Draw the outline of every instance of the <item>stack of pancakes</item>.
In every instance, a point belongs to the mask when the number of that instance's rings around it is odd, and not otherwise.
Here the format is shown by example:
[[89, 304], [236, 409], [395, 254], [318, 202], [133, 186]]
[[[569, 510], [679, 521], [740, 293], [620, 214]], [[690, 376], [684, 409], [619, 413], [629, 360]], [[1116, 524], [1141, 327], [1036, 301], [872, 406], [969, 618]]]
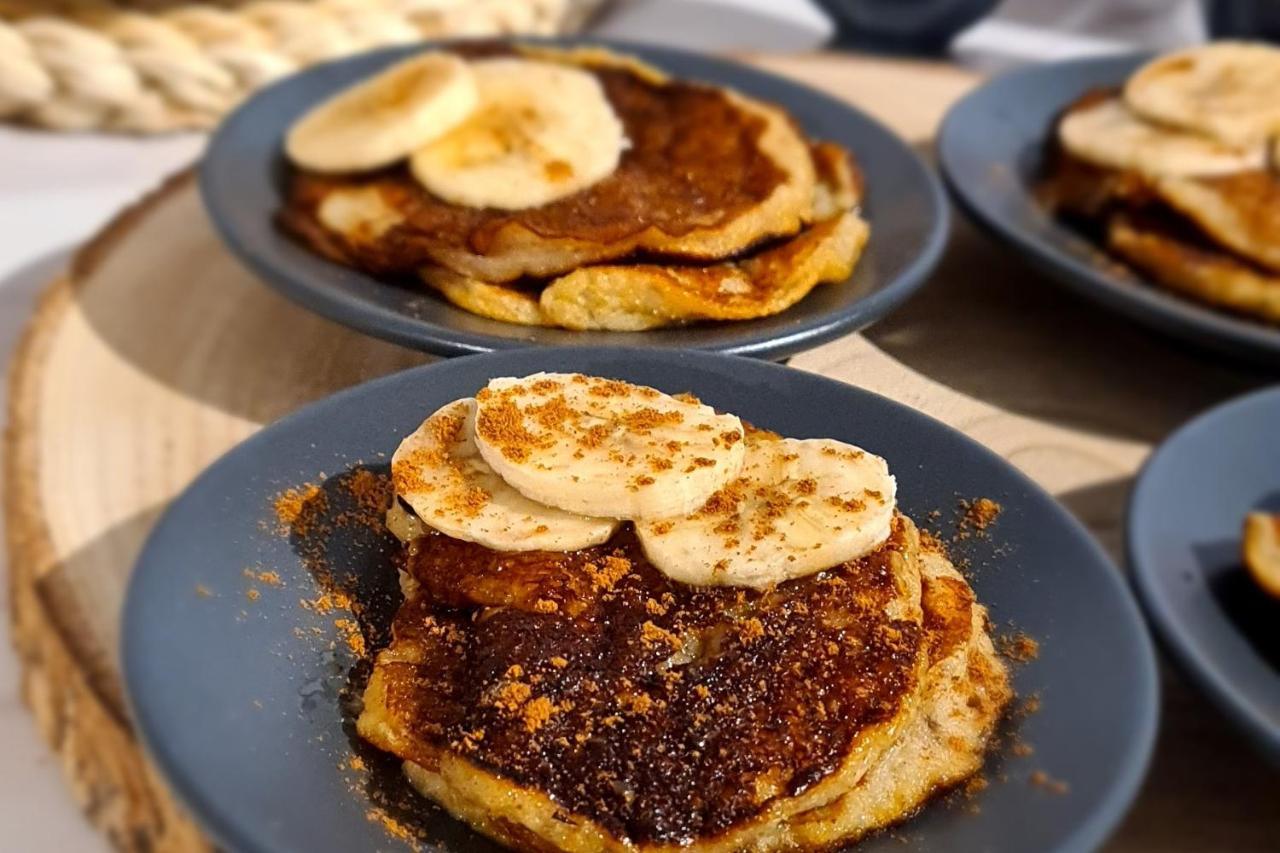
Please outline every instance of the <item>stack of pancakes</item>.
[[1159, 58], [1136, 72], [1121, 90], [1092, 91], [1065, 110], [1055, 127], [1042, 194], [1048, 205], [1091, 231], [1113, 254], [1147, 274], [1155, 282], [1210, 305], [1280, 324], [1280, 179], [1275, 172], [1276, 137], [1280, 130], [1280, 50], [1269, 46], [1219, 43]]
[[844, 281], [850, 276], [870, 232], [857, 212], [862, 184], [851, 154], [833, 143], [810, 141], [782, 109], [722, 88], [672, 79], [635, 59], [598, 50], [556, 50], [526, 47], [473, 47], [461, 52], [470, 57], [509, 53], [584, 69], [597, 77], [629, 143], [613, 173], [573, 195], [539, 206], [513, 210], [452, 204], [426, 191], [403, 163], [371, 174], [326, 175], [293, 167], [279, 221], [288, 232], [325, 257], [380, 277], [423, 282], [453, 303], [475, 314], [511, 323], [583, 329], [638, 330], [702, 320], [743, 320], [782, 312], [820, 283]]
[[[977, 773], [996, 725], [1011, 696], [1007, 673], [994, 651], [986, 612], [937, 542], [896, 511], [888, 517], [888, 538], [861, 556], [800, 577], [763, 585], [692, 585], [675, 580], [646, 554], [643, 524], [623, 523], [602, 543], [568, 552], [497, 550], [441, 533], [399, 503], [388, 522], [405, 544], [400, 565], [406, 600], [393, 622], [393, 642], [377, 657], [357, 726], [363, 738], [400, 758], [414, 787], [477, 830], [516, 849], [580, 851], [824, 849], [906, 818], [930, 796]], [[747, 458], [765, 442], [790, 441], [749, 427], [745, 434]], [[392, 470], [400, 493], [418, 481], [399, 454]], [[729, 484], [706, 501], [709, 507], [733, 491]], [[767, 515], [780, 524], [790, 510], [783, 508]], [[799, 494], [815, 494], [801, 480]]]

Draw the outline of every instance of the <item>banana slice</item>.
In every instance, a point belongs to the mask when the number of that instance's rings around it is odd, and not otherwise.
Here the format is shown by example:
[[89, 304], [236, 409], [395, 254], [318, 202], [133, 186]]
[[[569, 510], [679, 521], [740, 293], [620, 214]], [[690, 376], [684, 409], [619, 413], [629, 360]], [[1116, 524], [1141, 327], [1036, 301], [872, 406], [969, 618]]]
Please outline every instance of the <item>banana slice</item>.
[[714, 495], [698, 511], [679, 519], [635, 522], [635, 530], [646, 555], [661, 572], [678, 581], [699, 586], [731, 585], [761, 588], [826, 569], [868, 554], [888, 539], [895, 507], [896, 483], [883, 459], [851, 445], [828, 439], [758, 441], [749, 437], [741, 476]]
[[414, 153], [410, 162], [412, 173], [427, 190], [450, 203], [467, 206], [518, 209], [543, 205], [577, 192], [608, 176], [616, 169], [625, 144], [624, 129], [596, 77], [585, 71], [547, 62], [506, 58], [478, 61], [472, 64], [481, 102], [475, 114], [459, 128]]
[[736, 416], [720, 414], [696, 401], [678, 399], [648, 387], [578, 374], [541, 373], [522, 378], [496, 378], [477, 394], [476, 443], [483, 458], [504, 481], [530, 499], [571, 512], [628, 519], [679, 516], [692, 511], [740, 472], [743, 456], [743, 425]]
[[1066, 150], [1080, 159], [1101, 167], [1137, 171], [1150, 175], [1197, 176], [1228, 174], [1265, 167], [1267, 153], [1264, 145], [1256, 144], [1243, 148], [1228, 146], [1208, 137], [1150, 124], [1135, 116], [1120, 98], [1116, 97], [1070, 112], [1059, 125], [1059, 140]]
[[1271, 596], [1280, 598], [1280, 517], [1260, 512], [1251, 512], [1246, 517], [1243, 535], [1243, 556], [1246, 567], [1253, 578], [1260, 587]]
[[318, 172], [331, 173], [370, 170], [387, 166], [456, 128], [475, 110], [478, 100], [476, 84], [468, 65], [457, 56], [432, 52], [407, 59], [315, 106], [291, 127], [287, 135], [284, 150], [296, 165]]
[[474, 440], [476, 401], [466, 397], [443, 406], [402, 442], [392, 458], [392, 476], [396, 494], [405, 500], [426, 525], [452, 537], [476, 543], [499, 551], [571, 551], [602, 543], [612, 535], [619, 523], [610, 519], [586, 517], [533, 502], [510, 487], [481, 458]]
[[1239, 146], [1259, 144], [1280, 129], [1280, 49], [1265, 44], [1237, 42], [1218, 42], [1162, 56], [1145, 65], [1129, 78], [1124, 90], [1124, 96], [1130, 107], [1144, 118], [1208, 135], [1225, 143]]

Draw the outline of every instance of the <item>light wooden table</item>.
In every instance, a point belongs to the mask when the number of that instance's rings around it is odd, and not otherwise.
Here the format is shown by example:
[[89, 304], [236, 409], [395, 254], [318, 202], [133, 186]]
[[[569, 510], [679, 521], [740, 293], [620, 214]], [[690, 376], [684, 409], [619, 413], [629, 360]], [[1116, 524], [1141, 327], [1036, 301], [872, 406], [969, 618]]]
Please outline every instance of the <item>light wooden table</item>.
[[[427, 357], [361, 336], [300, 310], [255, 281], [228, 256], [211, 232], [190, 179], [180, 177], [117, 220], [79, 254], [69, 276], [49, 286], [13, 365], [4, 460], [15, 639], [24, 667], [24, 691], [45, 736], [60, 754], [73, 791], [93, 820], [125, 850], [199, 850], [203, 843], [141, 759], [126, 721], [114, 652], [124, 585], [140, 544], [163, 506], [208, 462], [265, 423], [350, 384], [426, 361]], [[1146, 332], [1062, 292], [961, 223], [941, 268], [923, 292], [867, 334], [847, 337], [795, 357], [791, 364], [880, 392], [940, 418], [1000, 452], [1062, 499], [1118, 557], [1122, 511], [1133, 476], [1153, 444], [1193, 413], [1269, 380], [1246, 366], [1222, 362]], [[1277, 778], [1200, 698], [1166, 672], [1163, 730], [1149, 782], [1112, 847], [1131, 851], [1276, 850], [1280, 839]], [[843, 97], [872, 112], [924, 148], [947, 105], [975, 82], [962, 72], [940, 66], [815, 56], [753, 60]]]

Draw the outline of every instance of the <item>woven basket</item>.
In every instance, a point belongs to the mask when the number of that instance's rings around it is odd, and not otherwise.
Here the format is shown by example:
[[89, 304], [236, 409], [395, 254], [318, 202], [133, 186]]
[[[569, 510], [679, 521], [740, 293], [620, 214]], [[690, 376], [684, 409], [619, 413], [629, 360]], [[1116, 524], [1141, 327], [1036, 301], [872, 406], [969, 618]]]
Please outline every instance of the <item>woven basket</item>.
[[206, 129], [255, 88], [304, 66], [374, 48], [436, 38], [517, 34], [560, 34], [575, 31], [600, 4], [602, 0], [265, 0], [195, 4], [155, 0], [0, 0], [0, 120], [70, 131], [101, 130], [140, 134]]

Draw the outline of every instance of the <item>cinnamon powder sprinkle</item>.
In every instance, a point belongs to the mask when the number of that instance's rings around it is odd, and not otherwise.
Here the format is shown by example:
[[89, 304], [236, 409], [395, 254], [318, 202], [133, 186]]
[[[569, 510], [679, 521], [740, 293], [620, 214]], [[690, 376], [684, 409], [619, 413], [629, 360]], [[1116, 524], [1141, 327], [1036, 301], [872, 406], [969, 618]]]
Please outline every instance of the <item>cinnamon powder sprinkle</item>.
[[373, 823], [380, 824], [386, 833], [390, 836], [410, 844], [414, 849], [418, 849], [417, 841], [412, 831], [403, 824], [379, 808], [372, 808], [366, 811], [366, 819]]
[[975, 532], [979, 534], [985, 533], [996, 521], [1003, 509], [1001, 505], [992, 499], [983, 497], [971, 500], [960, 500], [961, 517], [957, 524], [957, 538], [963, 539]]
[[1038, 641], [1028, 635], [1020, 633], [1000, 640], [1000, 651], [1002, 655], [1018, 663], [1024, 663], [1034, 660], [1038, 657], [1040, 649]]
[[1051, 778], [1045, 771], [1037, 770], [1030, 775], [1029, 780], [1031, 784], [1045, 789], [1050, 793], [1057, 795], [1066, 795], [1069, 791], [1069, 786], [1063, 781]]
[[293, 533], [299, 536], [306, 536], [309, 531], [309, 517], [313, 515], [309, 508], [326, 498], [319, 485], [312, 483], [306, 483], [301, 486], [287, 489], [277, 495], [273, 502], [273, 508], [279, 531], [283, 534]]

